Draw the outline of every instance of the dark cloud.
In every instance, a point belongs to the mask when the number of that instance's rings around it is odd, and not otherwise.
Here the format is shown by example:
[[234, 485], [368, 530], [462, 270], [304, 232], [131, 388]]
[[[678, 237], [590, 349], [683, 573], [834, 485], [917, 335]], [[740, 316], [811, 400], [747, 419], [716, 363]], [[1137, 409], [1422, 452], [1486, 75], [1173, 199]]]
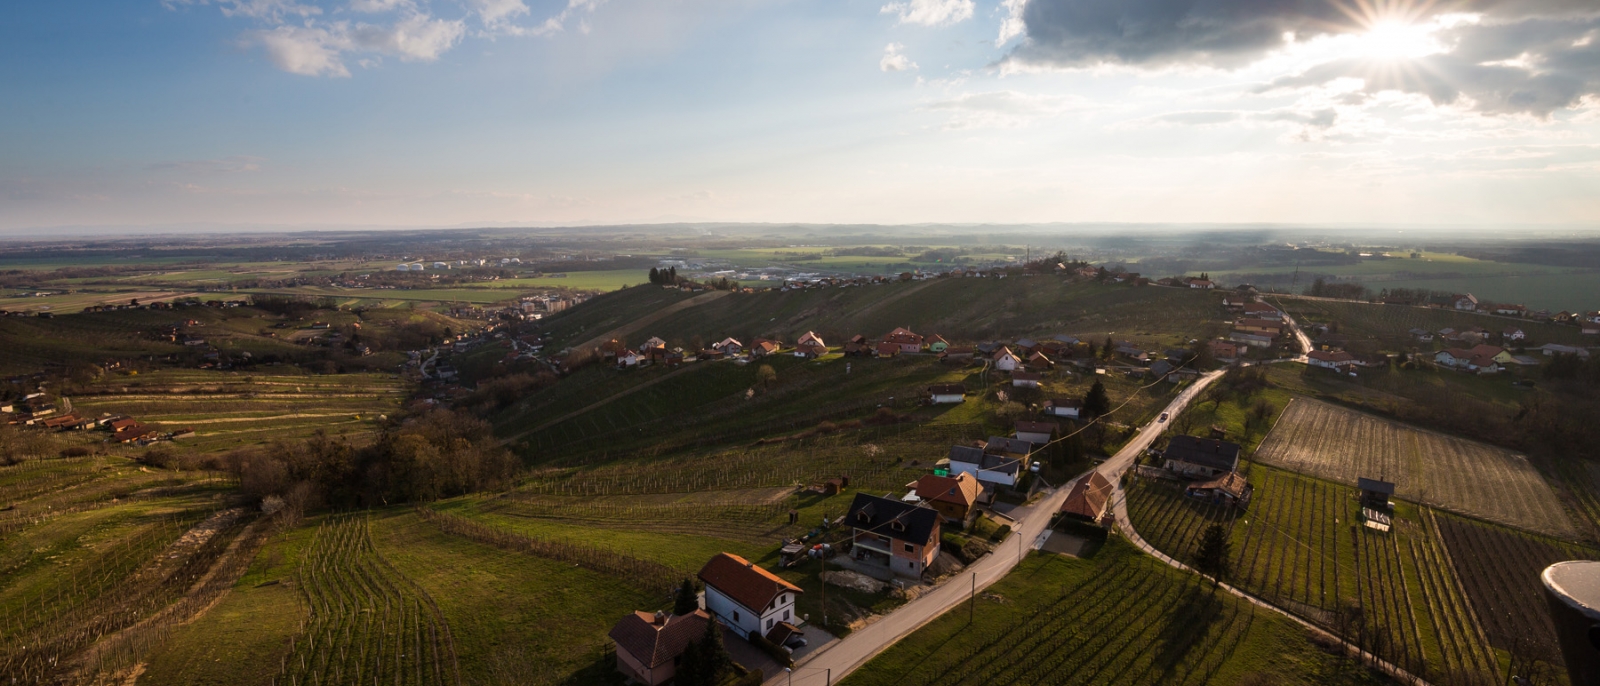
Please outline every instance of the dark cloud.
[[1246, 63], [1283, 44], [1286, 31], [1302, 36], [1326, 33], [1353, 22], [1334, 3], [1327, 0], [1030, 0], [1021, 14], [1028, 39], [1011, 57], [1022, 61], [1060, 66], [1084, 66], [1108, 62], [1155, 66], [1182, 63], [1228, 66]]
[[[1411, 21], [1424, 21], [1445, 13], [1479, 14], [1481, 22], [1459, 24], [1438, 34], [1450, 51], [1411, 60], [1371, 61], [1351, 59], [1329, 62], [1271, 84], [1271, 88], [1317, 85], [1342, 77], [1364, 78], [1367, 93], [1390, 90], [1422, 94], [1439, 104], [1468, 102], [1485, 113], [1525, 113], [1544, 117], [1600, 92], [1600, 3], [1595, 0], [1466, 0], [1458, 2], [1418, 3], [1407, 15]], [[1357, 3], [1324, 0], [1029, 0], [1021, 14], [1027, 38], [1005, 59], [1026, 64], [1069, 68], [1106, 64], [1158, 67], [1173, 65], [1241, 66], [1285, 45], [1284, 34], [1293, 33], [1297, 40], [1364, 30]]]
[[1397, 63], [1347, 59], [1321, 64], [1300, 74], [1279, 78], [1261, 90], [1319, 85], [1345, 76], [1364, 80], [1363, 92], [1397, 91], [1424, 95], [1437, 104], [1463, 104], [1469, 101], [1475, 110], [1492, 114], [1524, 113], [1543, 117], [1577, 104], [1583, 97], [1600, 93], [1600, 18], [1569, 18], [1561, 19], [1531, 19], [1503, 24], [1464, 25], [1447, 31], [1442, 38], [1456, 47], [1451, 51]]

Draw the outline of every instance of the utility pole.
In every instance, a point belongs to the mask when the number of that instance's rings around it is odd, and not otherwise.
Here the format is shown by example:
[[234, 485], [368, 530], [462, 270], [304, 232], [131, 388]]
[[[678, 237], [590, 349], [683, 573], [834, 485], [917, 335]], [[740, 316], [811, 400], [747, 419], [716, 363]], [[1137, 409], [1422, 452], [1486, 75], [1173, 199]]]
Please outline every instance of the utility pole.
[[969, 625], [974, 622], [975, 606], [975, 594], [976, 574], [975, 571], [972, 575], [972, 589], [969, 601]]
[[823, 627], [825, 631], [827, 630], [826, 611], [826, 582], [825, 578], [826, 558], [826, 554], [827, 548], [819, 549], [819, 561], [821, 564], [821, 571], [819, 578], [821, 589], [822, 613], [823, 621]]

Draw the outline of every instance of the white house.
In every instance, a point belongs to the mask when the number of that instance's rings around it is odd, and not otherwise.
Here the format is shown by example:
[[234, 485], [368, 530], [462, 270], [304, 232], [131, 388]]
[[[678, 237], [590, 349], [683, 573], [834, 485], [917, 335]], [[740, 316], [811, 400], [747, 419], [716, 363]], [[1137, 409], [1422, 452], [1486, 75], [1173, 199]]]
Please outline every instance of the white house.
[[1002, 347], [993, 357], [996, 369], [1000, 371], [1013, 371], [1019, 368], [1022, 364], [1022, 360], [1010, 351], [1008, 347]]
[[1051, 416], [1071, 418], [1075, 419], [1079, 418], [1082, 404], [1080, 400], [1074, 399], [1050, 399], [1045, 402], [1043, 409], [1044, 413]]
[[1011, 378], [1013, 387], [1038, 388], [1043, 378], [1041, 374], [1019, 370], [1013, 372]]
[[970, 474], [976, 477], [980, 483], [1010, 486], [1015, 485], [1022, 469], [1022, 460], [995, 454], [987, 454], [983, 449], [969, 446], [952, 446], [949, 453], [949, 470], [952, 475], [963, 473]]
[[729, 337], [713, 345], [713, 349], [720, 351], [726, 355], [731, 357], [740, 353], [743, 347], [741, 342], [736, 339]]
[[1525, 340], [1526, 336], [1525, 332], [1519, 328], [1513, 327], [1502, 330], [1502, 340], [1510, 342], [1513, 341], [1520, 341]]
[[1273, 340], [1270, 336], [1247, 333], [1238, 331], [1234, 331], [1229, 334], [1229, 340], [1237, 343], [1241, 343], [1253, 347], [1271, 347]]
[[737, 555], [724, 552], [712, 558], [699, 572], [698, 577], [705, 585], [704, 608], [745, 637], [755, 632], [764, 635], [773, 630], [780, 622], [791, 623], [796, 620], [795, 601], [804, 590]]
[[965, 387], [959, 384], [931, 385], [928, 390], [933, 404], [945, 404], [964, 403]]
[[1351, 365], [1355, 360], [1354, 356], [1349, 353], [1341, 351], [1336, 352], [1320, 351], [1312, 351], [1307, 356], [1309, 365], [1319, 367], [1331, 369], [1338, 369]]
[[1015, 438], [1035, 444], [1045, 444], [1051, 441], [1055, 432], [1059, 427], [1055, 424], [1047, 422], [1018, 421], [1015, 425]]
[[1479, 304], [1478, 298], [1469, 293], [1465, 294], [1452, 296], [1455, 309], [1466, 311], [1477, 311]]

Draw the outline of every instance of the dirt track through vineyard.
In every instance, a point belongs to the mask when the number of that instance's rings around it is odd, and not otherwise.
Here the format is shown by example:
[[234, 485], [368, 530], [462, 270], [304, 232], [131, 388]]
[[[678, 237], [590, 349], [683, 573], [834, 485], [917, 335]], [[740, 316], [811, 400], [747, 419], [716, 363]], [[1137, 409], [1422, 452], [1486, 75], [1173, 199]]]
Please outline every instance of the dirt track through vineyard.
[[1256, 461], [1354, 485], [1359, 476], [1395, 482], [1398, 497], [1528, 530], [1562, 536], [1575, 535], [1575, 530], [1554, 492], [1525, 457], [1500, 448], [1427, 431], [1313, 400], [1295, 399], [1255, 453]]

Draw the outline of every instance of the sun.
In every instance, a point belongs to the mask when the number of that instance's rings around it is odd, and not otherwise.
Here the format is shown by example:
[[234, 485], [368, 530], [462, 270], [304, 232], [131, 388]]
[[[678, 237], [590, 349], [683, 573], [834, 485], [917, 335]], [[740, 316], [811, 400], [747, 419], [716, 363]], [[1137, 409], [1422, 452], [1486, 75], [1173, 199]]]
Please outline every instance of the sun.
[[1397, 20], [1382, 20], [1372, 24], [1363, 32], [1352, 36], [1347, 49], [1348, 56], [1371, 60], [1384, 61], [1410, 60], [1443, 51], [1435, 36], [1438, 26], [1432, 23], [1413, 23]]

